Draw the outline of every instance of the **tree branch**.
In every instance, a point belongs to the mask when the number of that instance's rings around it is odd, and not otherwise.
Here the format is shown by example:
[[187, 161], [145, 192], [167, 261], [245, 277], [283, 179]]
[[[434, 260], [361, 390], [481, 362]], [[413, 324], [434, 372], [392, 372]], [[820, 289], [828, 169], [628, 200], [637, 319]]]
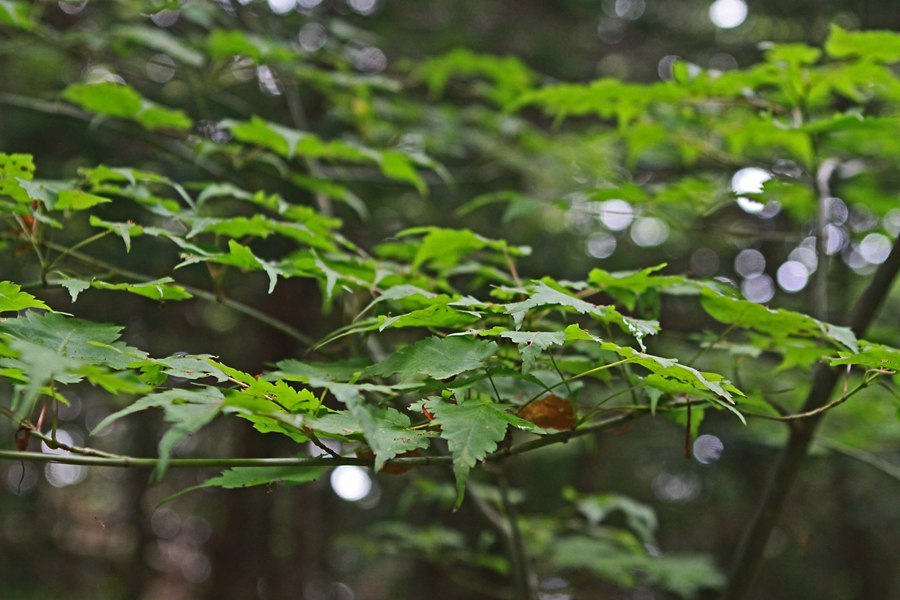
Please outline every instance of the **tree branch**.
[[[777, 523], [788, 495], [796, 479], [814, 436], [816, 428], [825, 413], [819, 413], [805, 419], [791, 421], [790, 434], [756, 512], [749, 525], [736, 555], [727, 586], [722, 595], [722, 600], [739, 600], [748, 592], [762, 560], [765, 547], [771, 533]], [[876, 315], [900, 269], [900, 237], [898, 237], [887, 260], [879, 266], [850, 315], [849, 325], [857, 336], [862, 336]], [[802, 409], [804, 413], [815, 411], [828, 404], [839, 377], [838, 371], [820, 363], [814, 368], [812, 384]]]
[[[350, 457], [327, 457], [289, 458], [170, 458], [167, 465], [172, 468], [239, 467], [264, 467], [283, 466], [308, 467], [351, 465], [372, 467], [375, 459]], [[31, 452], [0, 450], [0, 460], [19, 460], [37, 462], [52, 462], [64, 464], [91, 466], [156, 468], [159, 458], [143, 458], [120, 455], [98, 456], [100, 451], [84, 448], [90, 455], [66, 455]], [[640, 416], [639, 412], [626, 412], [582, 428], [543, 436], [488, 455], [484, 461], [492, 462], [528, 452], [557, 443], [564, 443], [570, 439], [618, 427]], [[420, 456], [416, 457], [400, 457], [387, 461], [386, 465], [415, 467], [452, 464], [452, 458], [448, 456]]]

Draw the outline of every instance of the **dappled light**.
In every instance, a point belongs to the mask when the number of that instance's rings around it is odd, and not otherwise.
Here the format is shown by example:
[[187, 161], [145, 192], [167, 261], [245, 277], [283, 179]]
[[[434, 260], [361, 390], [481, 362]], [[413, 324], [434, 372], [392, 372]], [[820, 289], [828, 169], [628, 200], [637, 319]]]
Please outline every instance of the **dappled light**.
[[900, 15], [845, 0], [815, 6], [766, 0], [603, 0], [565, 3], [387, 0], [57, 1], [0, 1], [0, 596], [9, 598], [403, 600], [633, 598], [890, 598], [898, 585], [880, 557], [897, 555], [896, 469], [900, 214], [897, 195]]

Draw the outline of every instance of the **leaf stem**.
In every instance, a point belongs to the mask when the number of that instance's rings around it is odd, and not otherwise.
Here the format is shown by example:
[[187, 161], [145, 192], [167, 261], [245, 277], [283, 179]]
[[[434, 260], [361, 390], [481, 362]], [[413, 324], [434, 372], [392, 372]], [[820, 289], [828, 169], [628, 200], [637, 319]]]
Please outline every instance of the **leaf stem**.
[[[221, 304], [270, 327], [309, 346], [315, 343], [313, 339], [292, 326], [261, 311], [238, 301], [226, 297], [218, 298], [216, 294], [179, 282], [180, 287], [194, 296], [206, 301]], [[117, 275], [138, 281], [154, 281], [154, 277], [133, 271], [117, 267], [106, 262], [71, 248], [45, 241], [44, 245], [52, 249], [63, 251], [68, 250], [68, 254], [83, 262], [108, 271]]]
[[615, 362], [609, 363], [592, 368], [560, 381], [547, 387], [543, 390], [528, 400], [521, 408], [523, 408], [538, 400], [547, 393], [558, 387], [565, 385], [580, 378], [593, 374], [597, 372], [624, 364], [630, 361], [629, 357]]

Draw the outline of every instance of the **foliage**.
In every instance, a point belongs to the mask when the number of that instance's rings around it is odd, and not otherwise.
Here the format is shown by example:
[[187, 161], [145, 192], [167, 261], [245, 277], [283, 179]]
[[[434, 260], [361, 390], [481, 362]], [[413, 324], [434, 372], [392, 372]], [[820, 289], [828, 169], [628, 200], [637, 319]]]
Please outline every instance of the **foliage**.
[[[100, 160], [61, 173], [44, 164], [39, 146], [0, 154], [0, 211], [5, 281], [0, 282], [0, 372], [11, 395], [3, 413], [19, 424], [38, 423], [76, 391], [118, 408], [94, 428], [95, 434], [132, 415], [161, 408], [165, 424], [158, 441], [157, 480], [186, 452], [178, 450], [217, 419], [237, 417], [269, 437], [279, 437], [300, 457], [308, 444], [332, 448], [334, 464], [366, 464], [379, 471], [427, 465], [439, 480], [447, 463], [455, 479], [453, 509], [461, 508], [468, 489], [482, 506], [490, 492], [476, 486], [514, 457], [629, 421], [667, 416], [694, 436], [703, 419], [720, 412], [740, 421], [795, 410], [796, 400], [774, 404], [775, 382], [755, 377], [739, 383], [731, 360], [766, 372], [773, 356], [802, 378], [816, 363], [853, 366], [848, 378], [870, 384], [897, 371], [897, 350], [885, 339], [859, 340], [840, 314], [772, 308], [742, 297], [730, 282], [698, 278], [662, 264], [635, 270], [592, 269], [573, 280], [560, 273], [521, 271], [531, 253], [553, 251], [543, 239], [530, 240], [533, 249], [500, 239], [479, 219], [492, 203], [475, 199], [460, 227], [426, 225], [367, 233], [367, 215], [378, 212], [382, 197], [421, 198], [453, 179], [460, 154], [491, 155], [478, 130], [502, 140], [492, 123], [513, 123], [505, 169], [542, 170], [566, 142], [566, 119], [583, 119], [620, 160], [619, 175], [547, 184], [532, 190], [496, 190], [509, 205], [505, 217], [527, 225], [560, 212], [570, 217], [627, 200], [657, 225], [688, 232], [718, 214], [731, 214], [740, 190], [728, 190], [722, 176], [747, 163], [778, 173], [754, 198], [784, 206], [783, 228], [822, 238], [829, 161], [865, 166], [844, 176], [849, 196], [879, 223], [896, 205], [878, 200], [891, 184], [897, 158], [898, 36], [887, 32], [850, 32], [834, 26], [823, 48], [789, 44], [767, 47], [762, 63], [723, 74], [678, 61], [669, 81], [644, 85], [605, 78], [588, 84], [548, 82], [516, 60], [458, 50], [427, 60], [398, 76], [350, 72], [354, 46], [341, 40], [338, 21], [331, 25], [334, 42], [316, 55], [264, 31], [235, 29], [230, 16], [212, 3], [185, 3], [180, 36], [147, 26], [136, 7], [123, 2], [129, 23], [104, 33], [115, 66], [17, 100], [57, 99], [53, 106], [101, 131], [121, 131], [157, 148], [135, 160], [115, 142], [98, 149]], [[549, 522], [525, 516], [522, 523], [527, 559], [548, 573], [578, 571], [623, 587], [649, 584], [686, 597], [724, 581], [706, 557], [648, 554], [657, 522], [652, 510], [626, 498], [565, 492], [587, 526], [572, 526], [570, 512]], [[254, 318], [259, 312], [237, 301], [249, 286], [269, 293], [301, 284], [309, 299], [282, 320], [265, 316], [263, 322], [305, 346], [301, 359], [286, 357], [256, 373], [230, 364], [216, 347], [164, 355], [130, 345], [122, 327], [78, 316], [130, 294], [146, 304], [218, 303]], [[77, 30], [58, 30], [20, 1], [0, 5], [0, 23], [13, 37], [67, 52], [91, 48]], [[201, 77], [214, 106], [165, 94], [129, 75], [129, 66], [158, 51], [172, 58], [188, 80]], [[234, 487], [315, 481], [323, 466], [242, 466], [206, 480], [200, 487]], [[393, 527], [371, 534], [441, 562], [443, 547], [465, 547], [454, 535]], [[676, 303], [696, 316], [703, 328], [686, 338], [665, 310]], [[244, 102], [240, 69], [252, 69], [268, 97]], [[495, 545], [459, 558], [477, 566], [499, 565]], [[292, 324], [306, 310], [333, 330], [300, 332]], [[317, 127], [302, 114], [310, 103], [327, 103], [328, 126]], [[816, 242], [820, 285], [827, 285], [825, 243]], [[283, 97], [294, 119], [287, 123], [266, 103]], [[602, 524], [615, 510], [624, 514], [625, 528]], [[536, 406], [566, 414], [564, 420], [542, 419]], [[502, 497], [486, 511], [514, 514]], [[535, 110], [554, 119], [557, 129], [544, 129]], [[465, 103], [457, 106], [450, 81], [463, 90]], [[397, 141], [401, 135], [418, 136], [419, 146]]]

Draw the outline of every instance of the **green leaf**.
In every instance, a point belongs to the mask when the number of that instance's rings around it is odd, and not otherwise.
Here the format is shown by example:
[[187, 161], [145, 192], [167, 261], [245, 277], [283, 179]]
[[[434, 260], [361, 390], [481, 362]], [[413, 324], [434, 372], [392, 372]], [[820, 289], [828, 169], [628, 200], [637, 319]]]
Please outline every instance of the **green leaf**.
[[275, 482], [283, 482], [287, 484], [301, 484], [317, 480], [328, 468], [324, 467], [237, 467], [226, 470], [220, 475], [206, 480], [200, 487], [220, 487], [226, 489], [235, 489], [267, 484]]
[[894, 31], [847, 31], [835, 24], [831, 24], [830, 34], [825, 44], [825, 51], [833, 58], [861, 58], [868, 61], [874, 61], [888, 63], [900, 62], [900, 35]]
[[103, 197], [77, 190], [62, 190], [59, 194], [58, 199], [54, 207], [57, 210], [83, 210], [100, 204], [112, 202], [111, 200]]
[[854, 333], [848, 328], [826, 323], [804, 314], [784, 309], [772, 309], [757, 303], [741, 299], [716, 294], [706, 290], [701, 299], [702, 306], [708, 314], [718, 321], [737, 327], [759, 331], [777, 338], [782, 338], [794, 335], [827, 339], [839, 347], [845, 347], [855, 352], [859, 349]]
[[445, 270], [455, 267], [465, 257], [475, 251], [487, 248], [501, 253], [506, 252], [512, 255], [522, 255], [527, 254], [527, 249], [508, 246], [504, 240], [493, 240], [479, 235], [467, 229], [453, 229], [437, 227], [418, 227], [404, 230], [398, 233], [397, 237], [422, 234], [426, 234], [418, 246], [413, 263], [414, 269], [426, 264], [435, 270]]
[[186, 131], [190, 129], [193, 124], [191, 120], [182, 110], [166, 108], [144, 100], [142, 109], [136, 116], [136, 121], [146, 129], [151, 131], [155, 131], [159, 129], [171, 129], [179, 131]]
[[57, 283], [68, 291], [72, 302], [76, 302], [78, 297], [82, 292], [91, 287], [91, 282], [86, 280], [70, 277], [64, 274], [60, 273], [59, 274], [62, 278]]
[[37, 308], [47, 310], [52, 310], [43, 301], [39, 300], [32, 295], [21, 291], [21, 287], [14, 283], [7, 281], [0, 281], [0, 312], [12, 311], [16, 312], [30, 308]]
[[128, 119], [133, 119], [142, 108], [142, 99], [139, 93], [129, 86], [110, 82], [102, 82], [93, 84], [74, 84], [67, 87], [63, 92], [63, 98], [91, 112], [98, 114]]
[[432, 424], [441, 426], [441, 437], [447, 441], [453, 460], [453, 468], [456, 481], [457, 497], [454, 508], [460, 507], [464, 497], [466, 484], [471, 470], [476, 464], [496, 449], [498, 442], [504, 438], [508, 425], [501, 408], [489, 400], [481, 399], [471, 399], [463, 404], [454, 404], [440, 398], [431, 398], [424, 403], [434, 418]]
[[414, 450], [427, 448], [433, 433], [427, 431], [410, 429], [411, 422], [408, 416], [392, 408], [383, 409], [366, 405], [359, 398], [348, 402], [349, 410], [362, 430], [366, 441], [375, 455], [374, 469], [379, 472], [386, 462], [400, 454]]
[[880, 369], [900, 372], [900, 349], [885, 345], [872, 343], [862, 340], [860, 344], [860, 351], [857, 353], [839, 352], [839, 358], [831, 359], [829, 364], [836, 365], [855, 365], [870, 369]]
[[571, 488], [567, 488], [563, 492], [566, 499], [575, 503], [578, 509], [591, 525], [597, 525], [616, 513], [624, 515], [626, 524], [640, 539], [645, 545], [656, 545], [655, 535], [658, 525], [658, 519], [652, 507], [636, 501], [629, 497], [616, 494], [600, 494], [580, 496]]
[[34, 175], [35, 169], [32, 154], [14, 154], [0, 153], [0, 179], [17, 179], [32, 180]]
[[184, 489], [164, 499], [160, 504], [168, 502], [182, 495], [198, 489], [209, 487], [219, 487], [225, 489], [237, 489], [281, 482], [287, 485], [298, 485], [318, 480], [329, 467], [236, 467], [223, 471], [220, 475], [210, 478], [201, 484]]
[[180, 110], [164, 108], [144, 98], [133, 88], [124, 84], [101, 82], [90, 84], [76, 84], [68, 86], [63, 92], [63, 98], [93, 113], [136, 121], [149, 130], [153, 131], [160, 128], [169, 128], [184, 130], [191, 128], [191, 120]]
[[204, 388], [192, 390], [175, 389], [148, 395], [127, 407], [103, 419], [92, 431], [93, 435], [125, 416], [151, 408], [163, 408], [166, 421], [171, 425], [159, 442], [159, 461], [154, 472], [155, 478], [159, 479], [165, 474], [172, 451], [176, 444], [197, 431], [207, 424], [221, 412], [225, 399], [221, 391], [215, 388]]
[[40, 314], [30, 311], [19, 317], [0, 321], [0, 333], [5, 333], [22, 340], [52, 350], [61, 356], [116, 369], [125, 369], [135, 360], [146, 358], [146, 353], [117, 341], [120, 336], [121, 327], [114, 325], [98, 323], [66, 316], [58, 313], [48, 313]]
[[425, 376], [443, 380], [467, 371], [483, 368], [485, 360], [496, 354], [497, 346], [494, 342], [457, 337], [447, 337], [443, 338], [431, 337], [402, 348], [386, 359], [368, 370], [372, 375], [386, 376], [398, 373], [402, 379], [415, 379]]
[[531, 310], [550, 306], [558, 306], [570, 308], [581, 314], [601, 315], [598, 307], [592, 304], [569, 295], [551, 287], [542, 281], [537, 281], [525, 288], [529, 297], [523, 301], [504, 305], [505, 312], [512, 317], [516, 328], [520, 327], [526, 314]]
[[8, 26], [26, 31], [32, 31], [35, 27], [35, 23], [31, 17], [32, 9], [29, 3], [12, 0], [0, 0], [0, 25]]
[[443, 328], [459, 328], [464, 327], [478, 320], [480, 316], [474, 315], [469, 311], [461, 311], [445, 304], [433, 304], [427, 308], [416, 310], [405, 314], [392, 317], [379, 316], [379, 331], [389, 328], [414, 327]]
[[131, 223], [118, 223], [106, 221], [91, 214], [89, 221], [91, 226], [97, 227], [109, 230], [119, 236], [123, 241], [126, 248], [126, 252], [130, 252], [131, 246], [131, 237], [143, 234], [144, 230], [142, 226]]
[[567, 333], [558, 331], [556, 332], [533, 332], [508, 331], [500, 333], [500, 337], [508, 339], [517, 344], [520, 353], [522, 357], [522, 373], [530, 372], [538, 355], [552, 345], [561, 345], [567, 340]]
[[307, 381], [312, 378], [346, 382], [354, 379], [372, 364], [364, 358], [354, 358], [349, 360], [320, 363], [305, 362], [294, 359], [286, 359], [276, 363], [278, 370], [268, 374], [274, 377], [283, 378], [290, 376], [292, 380], [300, 380]]
[[442, 56], [427, 59], [418, 66], [414, 73], [428, 84], [430, 94], [434, 97], [442, 93], [450, 79], [455, 76], [474, 77], [482, 77], [489, 81], [485, 96], [498, 105], [503, 106], [514, 100], [533, 85], [534, 75], [521, 61], [513, 57], [499, 57], [487, 54], [479, 54], [464, 48], [457, 48]]
[[178, 301], [194, 297], [181, 286], [174, 283], [174, 280], [169, 277], [165, 277], [156, 280], [139, 283], [110, 283], [102, 281], [92, 281], [91, 286], [98, 289], [113, 290], [121, 290], [158, 301], [171, 300]]
[[718, 572], [709, 556], [650, 556], [644, 553], [624, 550], [621, 545], [609, 539], [597, 539], [582, 535], [570, 535], [557, 540], [554, 545], [551, 560], [557, 568], [590, 570], [603, 579], [613, 582], [623, 587], [632, 587], [643, 581], [686, 598], [693, 597], [702, 589], [720, 587], [724, 582], [724, 577]]
[[415, 168], [413, 163], [407, 155], [397, 151], [386, 151], [382, 153], [379, 162], [379, 166], [383, 174], [387, 177], [394, 180], [406, 182], [412, 184], [420, 194], [426, 195], [427, 191], [427, 185]]

